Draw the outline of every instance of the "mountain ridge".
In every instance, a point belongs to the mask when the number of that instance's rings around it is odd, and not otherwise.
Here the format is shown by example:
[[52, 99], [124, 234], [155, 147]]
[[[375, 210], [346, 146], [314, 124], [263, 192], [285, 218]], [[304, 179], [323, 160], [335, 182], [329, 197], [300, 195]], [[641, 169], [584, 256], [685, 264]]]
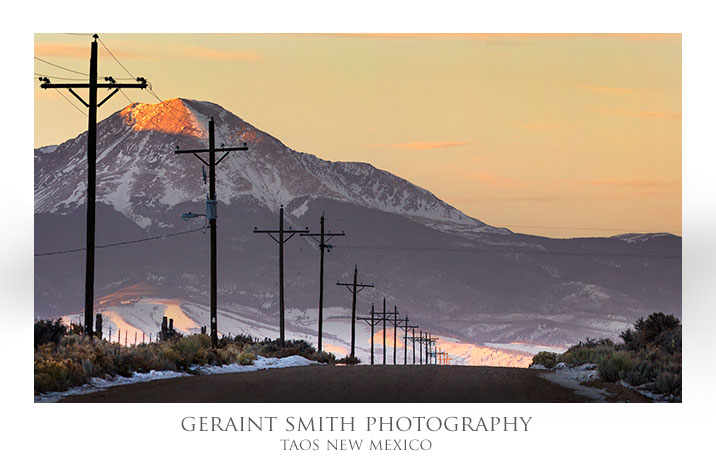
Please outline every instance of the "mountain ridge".
[[[228, 203], [233, 196], [251, 195], [273, 209], [300, 196], [330, 196], [339, 200], [359, 203], [385, 211], [408, 215], [435, 228], [450, 229], [451, 223], [457, 233], [509, 233], [508, 229], [492, 227], [463, 213], [425, 189], [395, 175], [363, 162], [328, 161], [311, 154], [294, 151], [269, 134], [258, 129], [214, 103], [175, 98], [156, 104], [134, 103], [111, 115], [98, 123], [97, 201], [110, 204], [145, 228], [152, 220], [130, 208], [128, 196], [132, 191], [131, 185], [144, 181], [160, 183], [156, 192], [158, 202], [171, 206], [183, 201], [195, 200], [201, 193], [201, 186], [196, 175], [190, 181], [179, 168], [169, 172], [159, 164], [178, 164], [171, 159], [173, 144], [186, 148], [194, 147], [207, 136], [204, 121], [215, 117], [217, 143], [248, 143], [249, 151], [242, 155], [239, 162], [233, 154], [226, 159], [230, 169], [241, 173], [217, 169], [218, 202]], [[65, 171], [71, 170], [77, 178], [75, 189], [70, 192], [51, 187], [54, 177], [40, 169], [35, 175], [35, 212], [59, 211], [77, 206], [84, 196], [81, 179], [84, 174], [82, 141], [87, 138], [85, 133], [50, 150], [42, 147], [36, 150], [36, 158], [47, 158], [63, 151], [72, 151], [72, 161]], [[154, 171], [161, 180], [171, 174], [180, 185], [147, 178], [141, 173]], [[142, 153], [143, 146], [165, 145], [166, 153]], [[138, 149], [128, 155], [122, 151], [121, 145], [131, 139]], [[193, 169], [189, 163], [178, 163], [182, 168]], [[103, 161], [115, 164], [103, 168]]]

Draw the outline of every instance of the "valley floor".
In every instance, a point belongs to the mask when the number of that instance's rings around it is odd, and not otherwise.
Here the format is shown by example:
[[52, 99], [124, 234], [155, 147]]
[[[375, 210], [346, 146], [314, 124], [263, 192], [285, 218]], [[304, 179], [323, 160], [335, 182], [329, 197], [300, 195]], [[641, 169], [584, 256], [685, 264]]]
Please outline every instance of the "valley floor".
[[[594, 398], [546, 379], [543, 372], [530, 369], [491, 367], [424, 365], [412, 366], [371, 366], [367, 365], [347, 366], [310, 365], [310, 366], [239, 373], [175, 378], [115, 387], [90, 394], [66, 397], [63, 402], [133, 402], [264, 403], [354, 402], [363, 403], [480, 403], [523, 402], [527, 403], [548, 402], [592, 402]], [[640, 401], [635, 397], [621, 397], [620, 392], [611, 392], [608, 397], [597, 401]]]

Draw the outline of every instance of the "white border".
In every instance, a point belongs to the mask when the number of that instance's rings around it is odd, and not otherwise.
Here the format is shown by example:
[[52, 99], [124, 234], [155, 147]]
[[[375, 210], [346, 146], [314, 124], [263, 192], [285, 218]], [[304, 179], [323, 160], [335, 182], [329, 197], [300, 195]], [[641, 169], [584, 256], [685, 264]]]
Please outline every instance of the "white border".
[[[545, 462], [672, 462], [693, 456], [709, 456], [713, 371], [714, 308], [710, 298], [714, 280], [714, 207], [713, 142], [714, 80], [712, 14], [702, 2], [614, 1], [406, 2], [242, 2], [236, 1], [127, 3], [123, 4], [82, 1], [68, 3], [26, 2], [6, 11], [6, 29], [2, 30], [4, 59], [2, 126], [4, 130], [2, 197], [3, 203], [2, 352], [5, 356], [3, 386], [2, 455], [41, 462], [116, 461], [195, 462], [209, 458], [236, 461], [249, 459], [324, 462], [391, 461], [406, 454], [281, 452], [277, 433], [224, 434], [220, 433], [190, 434], [180, 432], [179, 421], [185, 415], [403, 415], [532, 415], [531, 432], [518, 434], [433, 434], [433, 451], [407, 454], [413, 462], [434, 462], [435, 458]], [[684, 403], [679, 405], [516, 405], [312, 405], [38, 405], [32, 404], [30, 351], [33, 279], [32, 256], [32, 106], [30, 102], [33, 82], [28, 79], [33, 32], [89, 31], [100, 26], [100, 30], [123, 32], [630, 32], [683, 32], [683, 107], [684, 353]]]

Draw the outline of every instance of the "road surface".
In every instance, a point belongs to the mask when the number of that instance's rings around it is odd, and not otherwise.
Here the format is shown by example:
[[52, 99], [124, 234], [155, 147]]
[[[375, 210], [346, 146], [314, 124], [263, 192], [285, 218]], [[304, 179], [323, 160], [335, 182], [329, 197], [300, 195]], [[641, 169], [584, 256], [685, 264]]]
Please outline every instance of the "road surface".
[[535, 370], [515, 368], [427, 365], [411, 366], [371, 366], [367, 365], [347, 366], [311, 365], [312, 366], [261, 370], [253, 372], [182, 377], [114, 387], [107, 390], [88, 394], [65, 397], [64, 402], [127, 402], [268, 403], [339, 402], [374, 403], [428, 402], [432, 403], [521, 402], [589, 402], [590, 398], [578, 395], [575, 391], [545, 379]]

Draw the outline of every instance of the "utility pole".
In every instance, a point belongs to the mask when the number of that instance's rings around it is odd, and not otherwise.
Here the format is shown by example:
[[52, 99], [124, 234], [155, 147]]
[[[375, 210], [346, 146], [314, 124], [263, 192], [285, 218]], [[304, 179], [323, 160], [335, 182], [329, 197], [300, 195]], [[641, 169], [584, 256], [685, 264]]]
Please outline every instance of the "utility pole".
[[383, 316], [382, 320], [383, 324], [383, 365], [387, 364], [386, 363], [386, 322], [387, 318], [386, 307], [386, 300], [387, 299], [383, 298]]
[[[192, 154], [197, 158], [205, 165], [209, 167], [209, 195], [206, 206], [206, 217], [209, 221], [211, 242], [210, 249], [211, 260], [210, 269], [210, 320], [212, 345], [216, 347], [218, 342], [217, 321], [217, 245], [216, 222], [217, 214], [216, 201], [215, 172], [216, 166], [232, 152], [237, 151], [245, 151], [249, 148], [245, 145], [240, 147], [220, 147], [218, 151], [226, 153], [216, 162], [216, 153], [214, 129], [214, 121], [212, 116], [209, 121], [209, 145], [208, 149], [191, 149], [181, 150], [177, 147], [174, 154]], [[200, 215], [188, 213], [181, 216], [185, 219], [189, 219]], [[209, 158], [208, 162], [201, 157], [198, 153], [209, 153]]]
[[[431, 336], [431, 332], [429, 332], [426, 341], [426, 362], [427, 364], [431, 364], [431, 360], [434, 356], [435, 354], [433, 351], [432, 347], [436, 342], [439, 338], [440, 337], [433, 337]], [[434, 360], [437, 361], [437, 358]]]
[[354, 278], [352, 283], [345, 283], [337, 282], [337, 286], [344, 286], [350, 290], [352, 294], [352, 307], [351, 330], [351, 351], [350, 356], [355, 358], [355, 332], [356, 310], [356, 300], [357, 294], [365, 288], [374, 287], [374, 284], [364, 284], [362, 283], [358, 284], [357, 279], [357, 264], [354, 270]]
[[398, 319], [397, 317], [399, 313], [397, 309], [397, 306], [394, 306], [394, 312], [393, 317], [395, 318], [391, 321], [392, 323], [394, 328], [393, 333], [394, 331], [394, 339], [393, 360], [393, 365], [397, 364], [397, 337], [398, 323]]
[[[320, 233], [302, 233], [301, 236], [308, 236], [319, 242], [320, 256], [320, 272], [319, 295], [318, 322], [318, 352], [322, 351], [323, 310], [323, 297], [324, 275], [324, 249], [330, 252], [332, 245], [326, 243], [334, 237], [339, 236], [344, 236], [345, 232], [337, 233], [325, 232], [325, 218], [323, 213], [320, 220]], [[320, 241], [315, 238], [320, 236]]]
[[426, 340], [423, 335], [423, 331], [421, 330], [420, 330], [420, 334], [417, 340], [420, 346], [419, 347], [419, 364], [422, 365], [423, 363], [423, 345], [425, 345]]
[[[419, 327], [416, 325], [413, 326], [409, 325], [409, 319], [407, 315], [403, 321], [403, 325], [400, 328], [404, 330], [404, 365], [407, 365], [408, 340], [410, 338], [408, 335], [409, 330], [413, 328], [413, 335], [414, 333], [414, 329]], [[414, 349], [413, 351], [413, 360], [414, 358]], [[413, 345], [414, 348], [414, 342]]]
[[[53, 84], [48, 77], [40, 77], [41, 89], [66, 89], [88, 109], [87, 159], [88, 171], [87, 193], [86, 238], [85, 287], [85, 322], [84, 333], [91, 337], [94, 333], [93, 327], [94, 281], [95, 226], [96, 170], [97, 109], [114, 95], [122, 89], [129, 88], [145, 89], [147, 85], [145, 78], [137, 77], [137, 83], [119, 84], [110, 77], [105, 77], [106, 83], [98, 83], [98, 47], [97, 40], [99, 36], [94, 34], [90, 52], [89, 83], [81, 83]], [[98, 103], [97, 91], [101, 88], [114, 90]], [[89, 93], [89, 104], [76, 93], [74, 89], [88, 89]]]
[[[309, 233], [309, 230], [306, 228], [302, 230], [294, 230], [290, 227], [284, 230], [284, 207], [280, 204], [279, 217], [279, 230], [260, 230], [254, 227], [254, 233], [265, 233], [279, 245], [279, 300], [280, 298], [279, 311], [280, 344], [282, 347], [285, 343], [285, 311], [284, 288], [284, 244], [297, 234], [302, 233]], [[289, 236], [284, 238], [285, 233]], [[277, 234], [276, 238], [273, 234]]]
[[[386, 335], [387, 328], [386, 327], [386, 321], [394, 322], [390, 318], [392, 315], [393, 317], [397, 316], [397, 306], [394, 312], [389, 312], [391, 313], [386, 312], [386, 300], [387, 299], [383, 298], [383, 310], [381, 319], [383, 327], [383, 365], [387, 364], [386, 363], [387, 352]], [[395, 353], [394, 355], [394, 361], [395, 359]]]
[[371, 307], [370, 317], [362, 316], [358, 316], [356, 319], [364, 321], [370, 325], [371, 329], [371, 351], [370, 349], [371, 357], [371, 365], [374, 365], [374, 329], [377, 324], [382, 320], [380, 319], [376, 319], [375, 316], [376, 314], [374, 310], [374, 304], [372, 304]]

